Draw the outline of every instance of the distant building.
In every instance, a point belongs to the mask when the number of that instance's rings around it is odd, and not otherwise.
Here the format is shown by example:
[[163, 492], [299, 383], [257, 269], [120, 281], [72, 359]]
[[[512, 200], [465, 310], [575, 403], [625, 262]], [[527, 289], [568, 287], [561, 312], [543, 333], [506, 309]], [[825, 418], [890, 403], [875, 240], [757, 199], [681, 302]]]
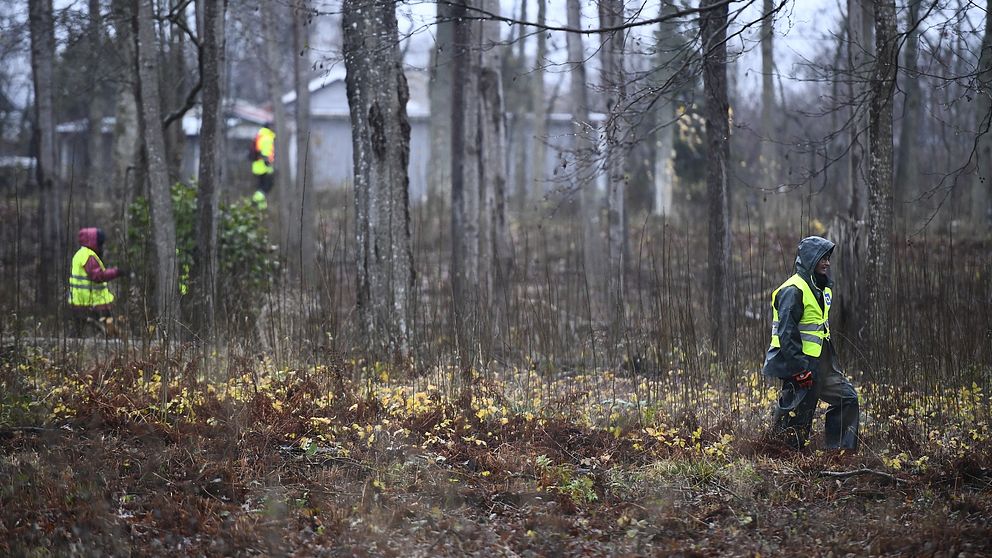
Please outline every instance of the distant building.
[[[343, 65], [337, 65], [326, 74], [310, 82], [311, 126], [310, 151], [314, 190], [323, 191], [350, 184], [353, 178], [352, 136]], [[507, 114], [507, 177], [509, 191], [516, 191], [519, 186], [513, 184], [518, 166], [523, 165], [524, 183], [530, 185], [529, 190], [541, 194], [569, 186], [567, 177], [572, 168], [569, 152], [573, 143], [574, 129], [570, 114], [551, 114], [548, 118], [548, 126], [545, 175], [535, 182], [532, 176], [531, 158], [535, 141], [530, 120], [526, 118], [517, 121], [513, 114]], [[248, 163], [249, 147], [259, 126], [272, 118], [271, 110], [234, 99], [225, 104], [226, 145], [223, 178], [228, 191], [241, 189], [246, 195], [254, 186]], [[426, 198], [431, 160], [430, 146], [429, 79], [426, 71], [408, 70], [407, 77], [410, 95], [407, 112], [411, 128], [409, 182], [411, 201], [417, 202]], [[64, 177], [81, 176], [83, 162], [80, 155], [86, 136], [86, 120], [61, 123], [57, 128], [59, 139], [60, 174]], [[200, 109], [197, 105], [181, 119], [185, 140], [180, 168], [180, 180], [196, 179], [198, 173]], [[113, 140], [114, 117], [103, 119], [101, 130], [102, 144], [98, 150], [98, 165], [105, 169], [110, 169]], [[277, 172], [295, 174], [296, 144], [289, 138], [277, 138], [277, 141], [289, 141], [289, 162], [276, 161]], [[282, 101], [286, 109], [289, 130], [294, 131], [295, 91], [283, 95]], [[525, 141], [524, 149], [515, 148], [513, 141]], [[522, 131], [513, 131], [516, 125], [525, 126]], [[522, 155], [523, 161], [513, 159]]]
[[[311, 129], [310, 148], [314, 185], [318, 190], [352, 183], [353, 178], [353, 157], [350, 115], [345, 83], [345, 72], [343, 64], [338, 64], [326, 75], [311, 81], [309, 85], [310, 97]], [[422, 71], [407, 71], [407, 78], [410, 96], [407, 106], [407, 114], [411, 129], [409, 175], [410, 200], [419, 200], [426, 196], [430, 150], [430, 121], [428, 83], [428, 74]], [[281, 97], [289, 115], [295, 114], [296, 94], [294, 90]], [[296, 147], [294, 141], [290, 145], [290, 160], [296, 161]]]

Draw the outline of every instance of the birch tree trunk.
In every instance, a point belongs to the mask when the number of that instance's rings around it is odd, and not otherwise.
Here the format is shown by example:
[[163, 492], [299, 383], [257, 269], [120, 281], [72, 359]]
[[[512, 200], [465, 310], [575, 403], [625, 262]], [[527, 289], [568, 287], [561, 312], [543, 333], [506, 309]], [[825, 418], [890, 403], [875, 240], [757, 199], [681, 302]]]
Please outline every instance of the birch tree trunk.
[[[923, 115], [921, 104], [920, 79], [918, 68], [918, 46], [920, 35], [917, 25], [921, 0], [908, 0], [907, 24], [908, 28], [905, 36], [904, 49], [904, 58], [905, 78], [901, 86], [905, 96], [898, 150], [894, 196], [907, 203], [919, 194], [919, 170], [917, 148], [917, 138], [921, 126]], [[914, 204], [906, 204], [905, 221], [912, 223], [915, 219]]]
[[[612, 322], [615, 334], [619, 333], [625, 314], [624, 308], [626, 251], [626, 221], [624, 205], [627, 179], [626, 166], [626, 143], [629, 127], [626, 118], [627, 96], [623, 54], [625, 35], [624, 31], [616, 31], [607, 35], [601, 48], [602, 80], [608, 114], [605, 126], [607, 192], [608, 284], [609, 309], [613, 314]], [[624, 23], [623, 3], [619, 0], [602, 0], [599, 5], [600, 27], [616, 27]]]
[[178, 277], [175, 232], [169, 178], [166, 165], [165, 148], [159, 92], [159, 60], [154, 28], [156, 17], [154, 10], [154, 0], [140, 0], [138, 4], [137, 23], [137, 47], [141, 125], [146, 155], [153, 243], [155, 253], [156, 307], [159, 334], [171, 339], [177, 330], [175, 321], [178, 293]]
[[451, 116], [452, 68], [454, 51], [453, 36], [454, 22], [451, 16], [453, 6], [448, 2], [438, 2], [436, 6], [436, 26], [435, 45], [431, 54], [430, 79], [430, 110], [431, 164], [429, 170], [428, 197], [440, 201], [450, 190], [452, 146], [451, 141]]
[[[480, 280], [484, 282], [484, 290], [489, 301], [496, 302], [496, 293], [501, 292], [507, 281], [511, 262], [509, 235], [506, 213], [506, 127], [502, 75], [502, 50], [500, 46], [500, 23], [494, 20], [486, 20], [481, 23], [481, 35], [482, 43], [479, 91], [480, 99], [480, 125], [482, 192], [482, 207], [480, 217]], [[483, 9], [490, 13], [498, 14], [500, 9], [498, 0], [483, 0]]]
[[36, 175], [39, 192], [38, 217], [40, 244], [38, 280], [36, 284], [37, 302], [44, 308], [50, 308], [60, 300], [58, 285], [63, 285], [66, 274], [64, 265], [57, 266], [55, 270], [45, 269], [52, 262], [62, 262], [65, 258], [60, 254], [61, 198], [61, 188], [56, 169], [57, 160], [55, 130], [53, 69], [55, 52], [54, 18], [51, 0], [30, 0], [28, 4], [31, 48], [31, 64], [35, 103], [35, 125]]
[[729, 110], [726, 75], [726, 28], [728, 16], [727, 5], [716, 6], [716, 0], [703, 0], [700, 7], [709, 8], [701, 17], [701, 32], [703, 55], [703, 77], [705, 101], [705, 121], [707, 144], [707, 190], [709, 210], [709, 246], [708, 251], [711, 334], [714, 345], [720, 358], [726, 358], [729, 347], [729, 337], [731, 330], [729, 306], [731, 302], [729, 295], [730, 243], [730, 223], [728, 205], [727, 164], [729, 160]]
[[221, 87], [225, 55], [225, 26], [226, 0], [201, 0], [198, 6], [202, 14], [202, 29], [200, 35], [202, 39], [202, 121], [200, 135], [200, 156], [198, 176], [196, 247], [193, 256], [192, 283], [190, 291], [196, 312], [193, 313], [195, 330], [201, 338], [212, 337], [215, 330], [217, 275], [217, 214], [219, 205], [221, 169], [224, 135]]
[[309, 12], [307, 1], [303, 0], [293, 8], [293, 40], [295, 57], [294, 70], [294, 82], [296, 90], [296, 173], [295, 188], [290, 205], [291, 213], [288, 217], [288, 236], [286, 245], [289, 250], [287, 257], [290, 274], [301, 281], [303, 285], [314, 285], [315, 269], [314, 214], [311, 154], [309, 150], [310, 144], [310, 100], [309, 83], [310, 61], [306, 22]]
[[358, 307], [365, 333], [375, 350], [408, 356], [409, 299], [413, 280], [413, 269], [408, 192], [408, 168], [410, 145], [410, 129], [406, 109], [409, 93], [398, 47], [398, 30], [394, 3], [389, 0], [344, 0], [342, 21], [347, 92], [352, 123], [357, 245]]
[[875, 354], [887, 354], [891, 337], [888, 333], [888, 306], [892, 295], [891, 246], [893, 227], [892, 205], [893, 153], [892, 115], [896, 73], [898, 66], [898, 44], [895, 25], [896, 13], [894, 0], [878, 0], [875, 5], [875, 43], [877, 56], [874, 75], [871, 84], [869, 113], [870, 125], [868, 244], [866, 294], [869, 305], [869, 338], [871, 351], [883, 351]]
[[981, 45], [977, 78], [978, 86], [977, 111], [978, 131], [976, 159], [977, 173], [973, 186], [973, 222], [978, 231], [987, 233], [992, 222], [992, 196], [990, 192], [992, 188], [992, 15], [989, 10], [992, 10], [992, 2], [986, 2], [986, 10], [984, 34]]

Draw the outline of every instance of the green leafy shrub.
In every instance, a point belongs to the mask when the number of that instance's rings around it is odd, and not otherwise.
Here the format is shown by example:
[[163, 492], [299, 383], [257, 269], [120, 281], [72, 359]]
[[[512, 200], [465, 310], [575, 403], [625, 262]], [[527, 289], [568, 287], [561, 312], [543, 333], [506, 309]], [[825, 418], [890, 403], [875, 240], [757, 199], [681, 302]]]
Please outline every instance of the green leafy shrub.
[[[279, 265], [273, 252], [264, 221], [266, 213], [245, 198], [229, 204], [220, 204], [218, 219], [218, 273], [223, 286], [218, 293], [220, 306], [227, 316], [241, 322], [257, 313], [261, 306], [262, 296], [270, 287]], [[195, 184], [177, 183], [171, 187], [171, 192], [181, 286], [186, 284], [192, 267], [196, 242], [197, 189]], [[154, 274], [146, 272], [151, 270], [153, 250], [149, 203], [145, 197], [139, 197], [128, 207], [129, 225], [127, 232], [128, 245], [126, 250], [130, 264], [139, 277], [146, 278], [137, 288], [152, 289]]]
[[580, 474], [572, 468], [563, 464], [555, 465], [547, 455], [542, 454], [536, 457], [534, 461], [535, 468], [541, 477], [540, 484], [571, 499], [575, 505], [588, 504], [598, 500], [598, 496], [595, 490], [595, 481], [590, 475]]

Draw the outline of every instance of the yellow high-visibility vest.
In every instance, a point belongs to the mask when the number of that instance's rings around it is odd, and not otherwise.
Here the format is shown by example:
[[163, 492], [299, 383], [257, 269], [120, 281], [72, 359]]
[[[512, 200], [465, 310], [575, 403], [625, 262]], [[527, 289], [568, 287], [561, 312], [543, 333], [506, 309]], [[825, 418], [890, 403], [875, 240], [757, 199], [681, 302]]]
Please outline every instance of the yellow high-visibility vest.
[[252, 197], [252, 201], [259, 209], [263, 210], [267, 209], [267, 199], [265, 193], [260, 190], [256, 190]]
[[80, 247], [73, 257], [69, 281], [69, 305], [80, 307], [91, 307], [109, 304], [114, 301], [114, 296], [110, 291], [106, 282], [99, 282], [91, 281], [86, 273], [85, 266], [90, 257], [95, 257], [101, 270], [105, 270], [105, 266], [95, 251], [87, 247]]
[[779, 315], [775, 303], [776, 296], [781, 289], [791, 286], [799, 288], [802, 293], [803, 308], [803, 314], [798, 326], [802, 343], [802, 350], [804, 354], [813, 357], [820, 357], [824, 341], [830, 337], [828, 316], [832, 300], [832, 292], [829, 287], [823, 289], [824, 306], [822, 310], [812, 290], [807, 282], [799, 274], [795, 274], [772, 292], [773, 321], [771, 331], [771, 346], [780, 347], [780, 340], [777, 334]]
[[275, 171], [272, 165], [274, 161], [274, 143], [275, 133], [270, 129], [266, 127], [262, 127], [258, 132], [255, 139], [255, 150], [261, 157], [252, 162], [252, 174], [259, 175], [271, 174]]

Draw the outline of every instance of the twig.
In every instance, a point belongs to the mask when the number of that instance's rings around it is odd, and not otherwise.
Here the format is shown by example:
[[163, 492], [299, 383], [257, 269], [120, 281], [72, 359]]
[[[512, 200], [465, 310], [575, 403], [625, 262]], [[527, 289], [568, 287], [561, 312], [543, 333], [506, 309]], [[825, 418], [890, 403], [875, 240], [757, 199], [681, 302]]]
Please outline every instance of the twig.
[[871, 469], [864, 468], [850, 471], [821, 471], [818, 476], [837, 478], [846, 478], [861, 475], [875, 475], [887, 479], [896, 483], [905, 483], [909, 481], [899, 478], [889, 473]]
[[718, 488], [726, 492], [740, 501], [744, 502], [743, 498], [735, 492], [729, 488], [715, 481], [711, 483]]

